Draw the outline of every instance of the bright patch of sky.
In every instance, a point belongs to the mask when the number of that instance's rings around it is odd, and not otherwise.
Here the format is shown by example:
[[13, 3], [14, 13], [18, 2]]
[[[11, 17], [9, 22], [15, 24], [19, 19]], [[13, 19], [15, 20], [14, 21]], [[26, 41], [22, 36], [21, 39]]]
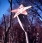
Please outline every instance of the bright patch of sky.
[[9, 4], [8, 0], [0, 0], [0, 20], [2, 18], [3, 14], [7, 13], [7, 9], [9, 8]]

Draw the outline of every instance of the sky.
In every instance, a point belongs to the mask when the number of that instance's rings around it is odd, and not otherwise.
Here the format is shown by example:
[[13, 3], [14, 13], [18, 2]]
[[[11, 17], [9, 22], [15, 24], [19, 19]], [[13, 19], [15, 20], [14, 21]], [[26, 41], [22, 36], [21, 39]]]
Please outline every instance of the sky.
[[[9, 7], [10, 6], [8, 0], [0, 0], [0, 20], [2, 18], [3, 14], [6, 14]], [[16, 1], [14, 0], [13, 0], [14, 2]], [[41, 19], [41, 18], [40, 17], [40, 19]]]
[[9, 3], [8, 0], [0, 0], [0, 20], [2, 18], [3, 14], [5, 14], [7, 11], [9, 7]]

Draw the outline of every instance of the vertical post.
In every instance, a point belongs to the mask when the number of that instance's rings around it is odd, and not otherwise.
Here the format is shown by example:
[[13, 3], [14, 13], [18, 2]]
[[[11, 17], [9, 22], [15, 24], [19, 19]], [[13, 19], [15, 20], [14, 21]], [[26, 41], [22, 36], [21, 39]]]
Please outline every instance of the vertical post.
[[[10, 24], [10, 28], [11, 28], [12, 28], [12, 12], [10, 12]], [[8, 0], [10, 4], [10, 11], [12, 10], [12, 0]], [[11, 29], [9, 31], [9, 43], [11, 43], [11, 31], [10, 33]]]
[[7, 36], [6, 27], [5, 16], [3, 13], [4, 21], [4, 27], [5, 25], [4, 29], [5, 27], [4, 32], [4, 43], [7, 43]]
[[18, 21], [22, 29], [25, 33], [26, 41], [26, 43], [29, 43], [27, 32], [25, 31], [23, 26], [18, 16], [17, 17]]
[[[12, 13], [11, 11], [10, 20], [10, 28], [12, 25], [11, 26], [12, 23]], [[10, 12], [12, 9], [12, 0], [9, 1], [10, 5]]]

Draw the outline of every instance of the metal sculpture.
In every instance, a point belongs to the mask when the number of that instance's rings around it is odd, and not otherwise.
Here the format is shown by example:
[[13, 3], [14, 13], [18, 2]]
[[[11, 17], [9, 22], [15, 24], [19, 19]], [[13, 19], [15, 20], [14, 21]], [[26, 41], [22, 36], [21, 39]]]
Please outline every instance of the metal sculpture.
[[14, 18], [17, 17], [19, 23], [22, 29], [25, 33], [26, 41], [26, 43], [30, 43], [29, 42], [28, 38], [27, 33], [24, 29], [22, 22], [20, 20], [18, 15], [23, 14], [23, 15], [27, 15], [27, 11], [25, 11], [33, 6], [29, 6], [25, 7], [21, 4], [19, 8], [11, 11], [12, 12], [14, 12], [15, 13]]

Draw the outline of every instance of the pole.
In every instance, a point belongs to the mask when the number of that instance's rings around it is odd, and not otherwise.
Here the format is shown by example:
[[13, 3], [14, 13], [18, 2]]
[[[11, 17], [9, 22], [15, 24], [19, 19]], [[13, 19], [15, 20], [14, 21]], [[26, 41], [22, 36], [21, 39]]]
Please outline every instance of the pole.
[[27, 32], [25, 31], [23, 26], [18, 16], [17, 17], [18, 21], [22, 29], [25, 33], [26, 41], [26, 43], [29, 43]]
[[[10, 14], [10, 28], [12, 28], [12, 11]], [[12, 0], [8, 0], [10, 4], [10, 12], [12, 9]], [[11, 29], [7, 29], [9, 30], [9, 43], [11, 43], [10, 39], [11, 40], [10, 36], [11, 38], [11, 32], [10, 34]]]

